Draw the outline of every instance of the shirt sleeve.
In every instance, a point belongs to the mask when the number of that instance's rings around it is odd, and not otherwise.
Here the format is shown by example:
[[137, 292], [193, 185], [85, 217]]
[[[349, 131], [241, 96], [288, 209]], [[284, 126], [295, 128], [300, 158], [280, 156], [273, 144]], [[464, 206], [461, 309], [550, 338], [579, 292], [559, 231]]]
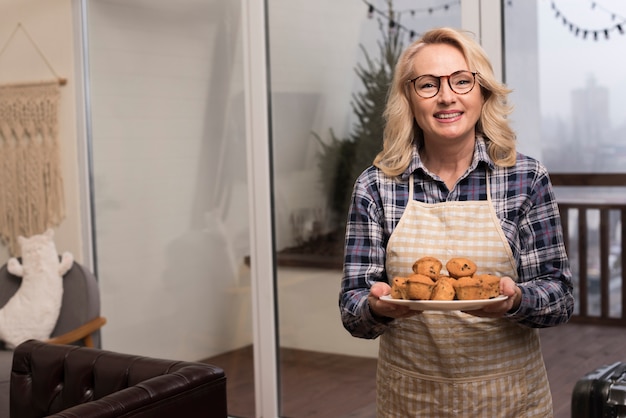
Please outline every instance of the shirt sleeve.
[[539, 163], [538, 169], [531, 171], [535, 173], [528, 199], [529, 204], [522, 208], [522, 215], [517, 226], [519, 235], [519, 262], [518, 271], [520, 278], [519, 286], [522, 293], [521, 303], [517, 311], [506, 314], [509, 318], [529, 327], [540, 328], [553, 326], [568, 322], [573, 312], [574, 305], [572, 277], [565, 248], [559, 210], [547, 172]]
[[384, 265], [386, 240], [384, 230], [384, 216], [375, 182], [366, 180], [373, 175], [371, 171], [363, 174], [355, 183], [347, 221], [344, 263], [344, 268], [339, 299], [341, 318], [344, 326], [353, 336], [368, 339], [374, 339], [383, 333], [391, 322], [391, 318], [376, 318], [371, 312], [367, 298], [372, 284], [378, 281], [387, 281], [384, 271]]

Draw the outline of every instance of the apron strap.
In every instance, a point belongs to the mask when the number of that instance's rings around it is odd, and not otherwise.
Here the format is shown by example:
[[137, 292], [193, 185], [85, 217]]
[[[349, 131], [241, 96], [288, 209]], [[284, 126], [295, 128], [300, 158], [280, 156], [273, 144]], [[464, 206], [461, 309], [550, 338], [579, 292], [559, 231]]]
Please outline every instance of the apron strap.
[[490, 182], [490, 178], [488, 170], [485, 171], [486, 179], [486, 190], [487, 200], [491, 205], [492, 198], [491, 200]]

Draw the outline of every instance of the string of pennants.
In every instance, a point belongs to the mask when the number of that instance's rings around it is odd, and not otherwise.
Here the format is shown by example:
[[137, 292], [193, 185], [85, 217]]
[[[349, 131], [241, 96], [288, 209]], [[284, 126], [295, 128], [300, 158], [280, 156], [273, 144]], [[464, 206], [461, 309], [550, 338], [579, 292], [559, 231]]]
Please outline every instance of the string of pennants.
[[416, 31], [405, 26], [400, 23], [400, 19], [403, 15], [408, 13], [413, 17], [419, 14], [427, 14], [431, 15], [434, 13], [441, 11], [447, 12], [452, 8], [461, 4], [460, 0], [451, 1], [447, 3], [432, 7], [417, 8], [398, 11], [393, 12], [393, 17], [389, 17], [389, 12], [383, 11], [377, 8], [370, 2], [366, 0], [363, 0], [368, 8], [368, 18], [372, 18], [376, 15], [379, 15], [388, 20], [388, 27], [390, 32], [399, 31], [408, 32], [410, 40], [420, 35]]
[[[551, 7], [555, 14], [555, 18], [559, 20], [576, 36], [580, 36], [584, 39], [592, 38], [597, 42], [600, 38], [609, 39], [610, 33], [616, 31], [623, 35], [626, 28], [626, 18], [606, 8], [596, 1], [590, 1], [591, 10], [599, 10], [611, 16], [611, 24], [603, 28], [595, 28], [595, 29], [584, 27], [572, 21], [559, 9], [554, 0], [551, 0]], [[431, 15], [437, 12], [446, 12], [455, 7], [460, 5], [461, 0], [451, 1], [437, 6], [395, 11], [391, 17], [389, 12], [383, 11], [374, 6], [370, 1], [362, 0], [367, 6], [368, 10], [367, 14], [369, 18], [379, 15], [388, 21], [388, 27], [390, 32], [401, 31], [408, 33], [410, 41], [420, 34], [414, 30], [405, 26], [400, 23], [400, 18], [407, 13], [413, 17], [419, 14], [427, 14]], [[507, 0], [507, 6], [513, 6], [513, 0]]]
[[576, 36], [581, 36], [583, 40], [591, 37], [597, 42], [600, 38], [609, 39], [610, 33], [617, 30], [620, 34], [624, 34], [624, 29], [626, 26], [626, 18], [623, 17], [609, 10], [601, 5], [597, 2], [591, 0], [590, 5], [592, 10], [599, 10], [606, 13], [611, 16], [611, 22], [617, 22], [603, 28], [589, 29], [591, 28], [582, 27], [568, 19], [563, 12], [559, 9], [554, 1], [551, 1], [551, 7], [555, 14], [555, 18], [561, 20], [564, 25]]

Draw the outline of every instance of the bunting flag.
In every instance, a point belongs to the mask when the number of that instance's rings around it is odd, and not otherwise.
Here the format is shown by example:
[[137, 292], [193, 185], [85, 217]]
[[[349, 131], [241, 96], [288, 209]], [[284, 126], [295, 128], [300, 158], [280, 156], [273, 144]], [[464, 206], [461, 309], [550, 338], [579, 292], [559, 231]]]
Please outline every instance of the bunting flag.
[[65, 217], [65, 207], [58, 134], [58, 120], [57, 116], [60, 93], [59, 81], [55, 80], [50, 82], [0, 85], [0, 240], [6, 244], [12, 256], [18, 256], [17, 236], [21, 235], [27, 237], [44, 232], [47, 228], [58, 226]]

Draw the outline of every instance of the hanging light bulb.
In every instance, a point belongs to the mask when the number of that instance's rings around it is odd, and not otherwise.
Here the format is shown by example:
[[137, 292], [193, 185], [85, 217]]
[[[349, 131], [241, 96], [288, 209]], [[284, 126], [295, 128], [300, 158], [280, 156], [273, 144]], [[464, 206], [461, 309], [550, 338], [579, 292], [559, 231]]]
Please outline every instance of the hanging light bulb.
[[390, 20], [389, 23], [389, 33], [391, 34], [395, 34], [397, 30], [396, 26], [396, 22], [394, 20]]
[[375, 10], [373, 5], [371, 4], [369, 4], [368, 14], [367, 15], [369, 19], [372, 19], [374, 15], [374, 10]]

